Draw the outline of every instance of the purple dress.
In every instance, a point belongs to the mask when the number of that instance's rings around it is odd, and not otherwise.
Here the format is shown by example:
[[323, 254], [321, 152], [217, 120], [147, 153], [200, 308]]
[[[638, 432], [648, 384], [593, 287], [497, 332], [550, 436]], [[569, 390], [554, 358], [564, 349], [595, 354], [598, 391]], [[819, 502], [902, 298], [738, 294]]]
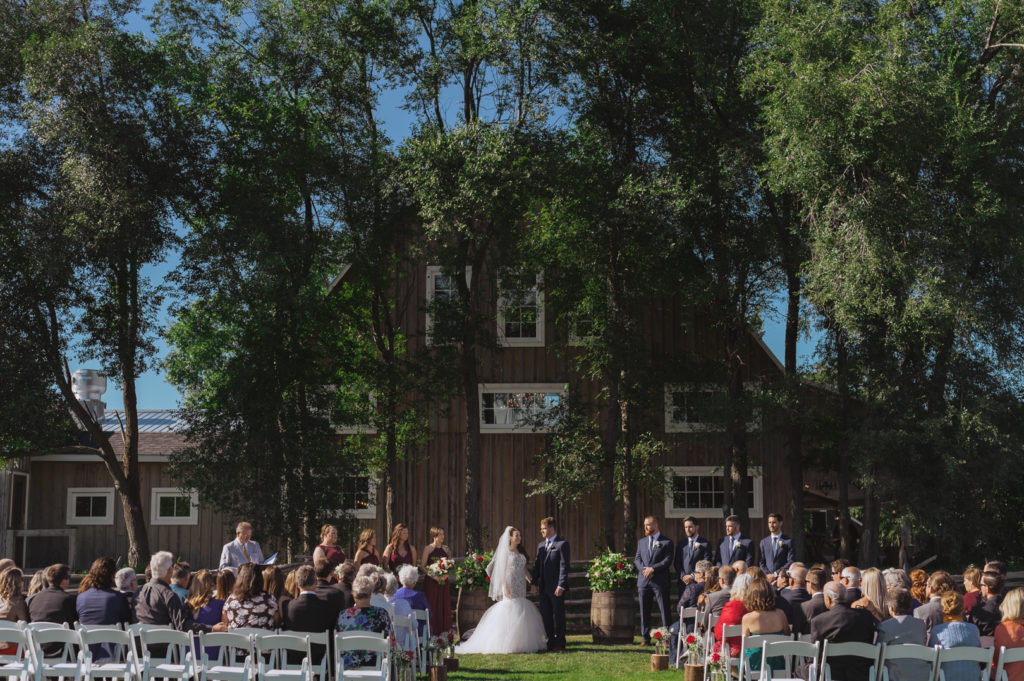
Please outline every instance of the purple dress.
[[[194, 617], [194, 621], [205, 625], [213, 626], [221, 622], [223, 608], [225, 601], [222, 599], [211, 598], [209, 602], [198, 610]], [[206, 647], [204, 651], [208, 658], [213, 659], [217, 657], [219, 651], [219, 647]], [[195, 637], [195, 646], [197, 650], [199, 646], [199, 636]]]

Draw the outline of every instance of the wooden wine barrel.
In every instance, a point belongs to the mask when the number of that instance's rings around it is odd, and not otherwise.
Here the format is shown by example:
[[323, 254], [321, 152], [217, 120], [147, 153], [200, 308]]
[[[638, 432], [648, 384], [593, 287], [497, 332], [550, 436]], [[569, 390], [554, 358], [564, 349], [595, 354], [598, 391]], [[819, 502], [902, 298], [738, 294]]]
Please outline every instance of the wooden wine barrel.
[[482, 588], [460, 589], [457, 607], [457, 624], [460, 637], [464, 636], [466, 631], [475, 628], [484, 613], [492, 603], [488, 597], [486, 589]]
[[614, 591], [610, 592], [593, 592], [591, 603], [591, 622], [592, 634], [594, 643], [629, 643], [633, 641], [635, 630], [636, 596], [633, 591]]

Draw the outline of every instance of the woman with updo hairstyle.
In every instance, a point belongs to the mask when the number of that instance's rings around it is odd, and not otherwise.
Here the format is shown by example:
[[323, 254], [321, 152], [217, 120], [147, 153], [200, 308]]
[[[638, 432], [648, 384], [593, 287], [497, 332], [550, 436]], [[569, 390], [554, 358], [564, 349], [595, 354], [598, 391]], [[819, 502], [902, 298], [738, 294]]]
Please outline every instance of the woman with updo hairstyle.
[[[377, 586], [377, 575], [358, 575], [352, 584], [354, 605], [340, 613], [337, 625], [338, 631], [368, 631], [383, 635], [391, 640], [392, 645], [396, 644], [391, 616], [386, 609], [372, 605], [370, 601]], [[368, 651], [350, 651], [343, 654], [344, 668], [376, 664], [376, 654]]]
[[[771, 586], [764, 577], [753, 578], [743, 597], [743, 604], [747, 611], [741, 620], [743, 636], [748, 637], [762, 635], [789, 635], [790, 629], [785, 612], [776, 608], [776, 596]], [[761, 648], [751, 648], [743, 651], [748, 657], [751, 670], [760, 670]], [[774, 672], [784, 668], [784, 658], [769, 658], [769, 665]]]
[[325, 524], [321, 527], [320, 534], [320, 544], [314, 549], [313, 556], [314, 563], [320, 558], [327, 560], [333, 568], [337, 567], [347, 559], [345, 552], [338, 544], [338, 531], [336, 526], [332, 524]]
[[[0, 573], [0, 620], [15, 622], [19, 621], [28, 622], [30, 618], [23, 591], [23, 573], [18, 567], [9, 567]], [[0, 655], [15, 655], [18, 647], [16, 643], [12, 645], [8, 642], [0, 642]]]
[[375, 530], [368, 528], [361, 532], [356, 553], [354, 557], [354, 561], [357, 566], [368, 565], [380, 565], [380, 555], [376, 547], [376, 539]]
[[[928, 641], [931, 646], [939, 645], [944, 648], [967, 647], [981, 647], [979, 628], [975, 624], [963, 621], [964, 617], [963, 597], [954, 591], [948, 591], [941, 596], [940, 604], [944, 622], [933, 627]], [[945, 681], [976, 681], [979, 676], [979, 667], [976, 662], [964, 661], [962, 662], [948, 662], [941, 665]]]
[[397, 575], [397, 571], [404, 565], [417, 565], [417, 550], [410, 542], [410, 530], [404, 523], [399, 523], [395, 527], [388, 545], [382, 555], [382, 566], [386, 569]]
[[927, 587], [928, 575], [923, 569], [916, 569], [909, 574], [911, 582], [910, 591], [912, 597], [917, 603], [914, 607], [921, 605], [928, 602], [927, 591]]
[[[452, 627], [452, 617], [450, 584], [447, 576], [436, 578], [427, 574], [425, 578], [424, 589], [429, 605], [429, 616], [431, 632], [436, 635], [450, 631]], [[425, 573], [427, 565], [444, 558], [452, 558], [452, 553], [449, 547], [444, 543], [445, 537], [445, 532], [442, 528], [435, 526], [430, 529], [431, 543], [426, 546], [420, 559], [420, 567]]]
[[249, 628], [273, 629], [275, 625], [275, 616], [277, 612], [277, 603], [274, 597], [263, 590], [262, 574], [259, 566], [252, 563], [246, 563], [239, 568], [233, 591], [224, 604], [222, 620], [228, 625], [228, 629]]

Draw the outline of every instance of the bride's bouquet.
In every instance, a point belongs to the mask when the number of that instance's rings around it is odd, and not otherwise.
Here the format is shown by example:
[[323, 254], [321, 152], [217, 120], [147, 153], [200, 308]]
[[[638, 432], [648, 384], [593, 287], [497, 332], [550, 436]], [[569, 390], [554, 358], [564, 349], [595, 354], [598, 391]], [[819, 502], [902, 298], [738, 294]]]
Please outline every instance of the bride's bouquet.
[[455, 563], [451, 558], [443, 557], [425, 566], [428, 575], [437, 579], [448, 576], [455, 570]]

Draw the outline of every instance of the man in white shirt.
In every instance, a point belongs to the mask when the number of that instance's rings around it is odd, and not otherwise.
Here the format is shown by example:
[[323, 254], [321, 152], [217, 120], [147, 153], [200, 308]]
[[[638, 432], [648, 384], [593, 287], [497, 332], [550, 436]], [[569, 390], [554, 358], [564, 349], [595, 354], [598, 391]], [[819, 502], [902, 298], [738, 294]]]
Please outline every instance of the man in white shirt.
[[243, 521], [236, 526], [236, 538], [223, 546], [218, 569], [237, 568], [246, 563], [250, 562], [260, 564], [265, 561], [260, 546], [251, 539], [253, 529], [250, 523]]

